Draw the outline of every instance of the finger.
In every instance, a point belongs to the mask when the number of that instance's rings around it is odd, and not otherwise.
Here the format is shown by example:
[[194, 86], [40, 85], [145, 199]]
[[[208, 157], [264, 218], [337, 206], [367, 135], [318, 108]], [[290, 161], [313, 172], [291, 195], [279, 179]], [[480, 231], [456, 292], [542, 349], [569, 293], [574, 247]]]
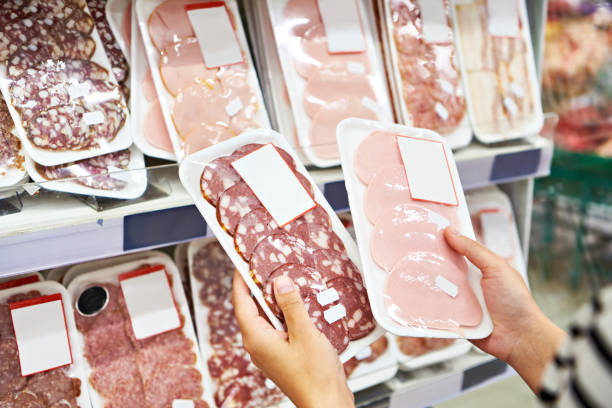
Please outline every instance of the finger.
[[464, 256], [484, 273], [500, 266], [503, 265], [503, 260], [498, 256], [481, 244], [471, 239], [460, 234], [458, 231], [451, 227], [447, 227], [444, 232], [446, 240], [450, 247], [460, 254]]
[[273, 329], [271, 325], [264, 318], [260, 316], [258, 307], [250, 295], [250, 290], [237, 270], [234, 272], [232, 298], [236, 316], [239, 325], [244, 336], [251, 336], [260, 333], [264, 330]]
[[307, 333], [307, 331], [312, 329], [314, 326], [307, 312], [304, 304], [301, 298], [299, 291], [293, 281], [289, 277], [283, 276], [279, 276], [274, 281], [275, 299], [283, 314], [286, 323], [290, 341], [298, 335]]

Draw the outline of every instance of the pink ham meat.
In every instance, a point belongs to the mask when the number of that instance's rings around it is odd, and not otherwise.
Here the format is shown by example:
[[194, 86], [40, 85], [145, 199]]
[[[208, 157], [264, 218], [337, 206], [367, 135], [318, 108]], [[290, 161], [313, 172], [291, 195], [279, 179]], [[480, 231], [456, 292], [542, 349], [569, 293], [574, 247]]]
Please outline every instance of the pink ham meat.
[[303, 101], [304, 109], [310, 118], [314, 117], [320, 108], [333, 102], [346, 98], [350, 98], [361, 99], [366, 97], [376, 102], [376, 96], [373, 88], [369, 81], [368, 76], [363, 73], [355, 73], [350, 71], [344, 63], [335, 63], [316, 69], [307, 82], [303, 95]]
[[376, 324], [371, 311], [367, 294], [362, 284], [354, 280], [344, 277], [340, 277], [327, 282], [328, 288], [337, 290], [340, 299], [339, 303], [345, 307], [346, 313], [345, 319], [350, 340], [356, 340], [365, 336], [375, 328]]
[[194, 130], [185, 137], [183, 148], [186, 156], [231, 138], [234, 136], [227, 128], [221, 126], [211, 125], [213, 126], [204, 125]]
[[354, 161], [354, 170], [357, 176], [366, 186], [374, 176], [381, 168], [381, 166], [401, 165], [403, 164], [394, 133], [376, 131], [372, 133], [362, 141], [355, 152]]
[[126, 6], [121, 21], [121, 33], [128, 50], [131, 50], [131, 43], [132, 21], [132, 6], [130, 1]]
[[317, 0], [289, 0], [283, 10], [283, 25], [287, 27], [289, 32], [296, 36], [301, 37], [311, 27], [322, 23], [317, 3]]
[[390, 272], [396, 262], [400, 260], [406, 252], [411, 252], [423, 251], [435, 253], [455, 266], [458, 270], [467, 271], [467, 264], [463, 257], [449, 247], [443, 235], [443, 230], [448, 224], [448, 220], [436, 213], [423, 207], [409, 204], [405, 204], [396, 208], [389, 214], [383, 214], [376, 220], [370, 242], [372, 259], [385, 271]]
[[299, 288], [300, 296], [304, 299], [310, 296], [316, 296], [316, 294], [327, 289], [327, 288], [320, 273], [313, 268], [308, 266], [289, 263], [275, 269], [268, 277], [264, 285], [263, 293], [266, 301], [275, 315], [282, 318], [282, 312], [276, 302], [274, 292], [274, 280], [281, 276], [288, 276], [295, 284]]
[[237, 183], [241, 181], [241, 178], [231, 165], [231, 164], [236, 158], [232, 156], [224, 156], [213, 160], [204, 168], [200, 180], [200, 188], [203, 196], [208, 202], [214, 206], [216, 206], [222, 193]]
[[143, 78], [142, 83], [142, 91], [144, 96], [149, 102], [153, 102], [158, 99], [151, 71], [150, 69], [147, 69]]
[[216, 86], [215, 79], [218, 69], [209, 69], [205, 66], [198, 40], [194, 37], [189, 37], [168, 45], [161, 54], [160, 67], [160, 72], [162, 80], [166, 88], [172, 95], [176, 95], [185, 87], [196, 83], [209, 85], [210, 89]]
[[202, 0], [167, 0], [154, 9], [149, 18], [148, 25], [151, 40], [158, 51], [162, 51], [171, 44], [186, 38], [195, 36], [191, 24], [191, 23], [185, 10], [185, 6], [191, 4], [202, 3]]
[[321, 23], [308, 28], [301, 40], [301, 52], [296, 51], [294, 54], [295, 67], [298, 74], [306, 79], [310, 78], [316, 71], [316, 69], [334, 62], [347, 63], [355, 63], [363, 65], [364, 74], [370, 73], [370, 64], [366, 53], [334, 54], [329, 54], [327, 46], [327, 39], [323, 24]]
[[311, 319], [319, 331], [324, 334], [339, 354], [347, 348], [349, 343], [349, 338], [348, 329], [346, 324], [346, 320], [342, 318], [332, 323], [328, 323], [324, 316], [324, 310], [325, 308], [318, 303], [316, 296], [310, 296], [304, 299], [304, 304]]
[[[399, 323], [406, 326], [426, 327], [432, 329], [441, 329], [458, 331], [461, 326], [476, 326], [481, 322], [483, 314], [479, 304], [469, 284], [466, 264], [461, 268], [454, 263], [436, 253], [428, 252], [411, 252], [398, 261], [391, 270], [384, 289], [384, 296], [386, 308], [390, 316]], [[458, 294], [454, 298], [439, 288], [436, 284], [436, 280], [439, 275], [443, 277], [458, 287]]]
[[155, 99], [152, 103], [146, 115], [144, 123], [144, 137], [151, 145], [159, 149], [169, 152], [173, 152], [173, 148], [163, 115], [159, 100]]
[[378, 116], [375, 112], [363, 105], [360, 99], [349, 98], [337, 101], [330, 104], [319, 109], [312, 121], [309, 134], [310, 148], [315, 155], [321, 159], [328, 160], [339, 160], [339, 153], [336, 138], [336, 129], [341, 120], [351, 117], [373, 120], [377, 120]]
[[250, 268], [253, 278], [257, 283], [264, 284], [267, 280], [268, 276], [277, 268], [285, 264], [292, 263], [307, 266], [314, 266], [314, 260], [312, 250], [306, 246], [304, 241], [296, 237], [283, 232], [278, 234], [269, 235], [257, 244], [250, 261]]
[[262, 207], [260, 202], [246, 183], [241, 181], [224, 191], [220, 196], [217, 207], [217, 218], [222, 228], [232, 236], [241, 218], [254, 209]]

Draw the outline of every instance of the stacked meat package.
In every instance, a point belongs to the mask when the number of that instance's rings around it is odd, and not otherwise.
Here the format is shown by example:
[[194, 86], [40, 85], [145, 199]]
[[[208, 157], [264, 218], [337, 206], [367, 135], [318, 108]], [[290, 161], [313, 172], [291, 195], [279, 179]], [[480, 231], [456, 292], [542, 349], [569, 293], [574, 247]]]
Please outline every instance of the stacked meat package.
[[7, 187], [18, 183], [23, 180], [25, 176], [24, 157], [21, 142], [14, 132], [14, 124], [4, 100], [0, 100], [0, 187]]
[[193, 0], [137, 0], [136, 13], [155, 87], [176, 157], [180, 160], [187, 155], [239, 134], [245, 130], [269, 126], [268, 118], [238, 11], [237, 2], [229, 0], [224, 2]]
[[[271, 23], [287, 91], [276, 90], [274, 98], [291, 107], [296, 128], [297, 145], [303, 152], [308, 162], [320, 167], [328, 167], [340, 164], [336, 138], [336, 127], [341, 120], [350, 117], [391, 121], [393, 117], [376, 26], [373, 20], [374, 13], [370, 1], [350, 0], [318, 2], [314, 0], [268, 0], [269, 23], [265, 23], [268, 16], [262, 17], [261, 26]], [[271, 40], [262, 36], [262, 42]]]

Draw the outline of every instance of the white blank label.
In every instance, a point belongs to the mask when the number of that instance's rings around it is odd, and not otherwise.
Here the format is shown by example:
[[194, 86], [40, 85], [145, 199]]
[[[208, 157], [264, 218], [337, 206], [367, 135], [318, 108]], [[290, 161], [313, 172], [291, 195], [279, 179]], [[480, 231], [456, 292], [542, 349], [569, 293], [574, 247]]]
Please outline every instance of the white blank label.
[[516, 0], [487, 0], [488, 24], [489, 33], [493, 36], [508, 37], [519, 37], [519, 24], [517, 4]]
[[329, 53], [343, 53], [362, 52], [366, 50], [366, 46], [365, 39], [361, 23], [361, 19], [358, 7], [357, 0], [318, 0], [319, 9], [323, 22], [327, 39]]
[[421, 12], [423, 35], [426, 42], [433, 43], [446, 43], [450, 42], [449, 29], [447, 22], [446, 7], [445, 9], [444, 0], [419, 0], [419, 5]]
[[507, 259], [513, 257], [514, 250], [514, 246], [512, 238], [512, 231], [508, 214], [501, 211], [497, 211], [495, 212], [485, 212], [481, 213], [480, 218], [482, 229], [484, 244], [487, 247], [492, 251], [502, 257]]
[[44, 302], [21, 307], [11, 308], [11, 315], [16, 338], [22, 375], [24, 376], [71, 364], [72, 362], [70, 344], [67, 331], [61, 295], [57, 294], [41, 298]]
[[359, 361], [365, 360], [365, 359], [369, 358], [372, 354], [372, 350], [370, 346], [368, 346], [360, 351], [355, 355], [355, 359]]
[[273, 145], [268, 144], [233, 162], [232, 165], [279, 226], [281, 227], [314, 208], [316, 203], [305, 188], [300, 182], [293, 171], [281, 156]]
[[239, 63], [243, 61], [243, 57], [240, 46], [230, 20], [226, 6], [221, 6], [209, 7], [203, 6], [203, 8], [191, 9], [187, 11], [188, 16], [198, 41], [205, 63], [208, 68], [212, 68]]
[[193, 400], [179, 399], [175, 399], [172, 404], [172, 408], [194, 408], [195, 406]]
[[448, 295], [454, 298], [458, 295], [458, 287], [454, 284], [442, 276], [438, 275], [435, 280], [436, 286]]
[[318, 302], [321, 306], [325, 306], [333, 303], [338, 300], [339, 300], [339, 295], [337, 291], [333, 288], [328, 289], [317, 293], [316, 296]]
[[344, 318], [346, 315], [346, 311], [345, 307], [341, 304], [340, 304], [333, 306], [324, 311], [324, 317], [326, 321], [330, 324], [332, 324], [340, 319]]
[[450, 164], [446, 155], [445, 147], [441, 142], [398, 135], [397, 140], [405, 170], [412, 199], [452, 205], [458, 205], [454, 184], [450, 170]]
[[136, 339], [143, 339], [181, 327], [180, 320], [164, 268], [132, 277], [120, 278], [120, 283]]
[[93, 111], [91, 112], [86, 112], [84, 113], [82, 118], [88, 127], [89, 126], [100, 124], [105, 122], [105, 117], [102, 111]]

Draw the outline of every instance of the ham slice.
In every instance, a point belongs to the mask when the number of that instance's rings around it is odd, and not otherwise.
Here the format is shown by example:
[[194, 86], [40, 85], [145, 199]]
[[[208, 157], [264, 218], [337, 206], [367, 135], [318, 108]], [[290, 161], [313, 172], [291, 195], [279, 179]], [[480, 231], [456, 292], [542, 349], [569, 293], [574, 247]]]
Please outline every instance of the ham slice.
[[216, 69], [208, 69], [204, 63], [198, 41], [195, 37], [190, 37], [171, 44], [161, 53], [160, 68], [161, 77], [167, 90], [173, 95], [177, 95], [184, 87], [197, 83], [206, 84], [214, 89], [216, 73], [220, 70]]
[[195, 36], [187, 14], [185, 10], [185, 5], [203, 2], [200, 0], [167, 0], [155, 8], [149, 18], [148, 26], [151, 39], [154, 45], [160, 52], [168, 47], [169, 45], [182, 39]]
[[132, 17], [132, 7], [131, 2], [127, 2], [127, 5], [124, 11], [121, 22], [121, 29], [123, 38], [127, 46], [127, 50], [131, 50], [131, 39], [132, 21], [131, 23]]
[[172, 116], [176, 129], [180, 136], [184, 139], [193, 131], [205, 125], [215, 125], [229, 127], [230, 117], [226, 111], [227, 101], [219, 93], [212, 90], [206, 85], [198, 84], [186, 87], [176, 96], [173, 107]]
[[289, 0], [285, 6], [283, 13], [283, 25], [287, 27], [289, 32], [298, 37], [302, 37], [307, 30], [314, 25], [322, 23], [317, 4], [317, 0]]
[[173, 152], [173, 148], [170, 139], [159, 101], [155, 99], [146, 115], [146, 118], [144, 122], [144, 137], [152, 146], [169, 152]]
[[143, 78], [142, 85], [142, 91], [144, 96], [149, 102], [153, 102], [158, 99], [157, 94], [153, 80], [151, 70], [147, 69]]
[[[467, 266], [464, 261], [460, 267], [436, 253], [428, 252], [411, 252], [399, 260], [390, 271], [384, 290], [385, 306], [392, 319], [405, 326], [413, 326], [449, 330], [460, 332], [460, 326], [477, 326], [482, 320], [483, 314], [477, 299], [469, 284], [467, 273]], [[437, 277], [442, 277], [457, 287], [457, 296], [453, 297], [436, 285]]]
[[354, 162], [354, 169], [357, 176], [363, 183], [368, 184], [375, 174], [383, 166], [402, 165], [402, 161], [394, 134], [389, 132], [381, 132], [377, 131], [372, 133], [360, 143], [355, 153]]
[[227, 128], [219, 126], [203, 126], [188, 134], [185, 140], [184, 147], [185, 155], [188, 155], [228, 139], [234, 136]]

